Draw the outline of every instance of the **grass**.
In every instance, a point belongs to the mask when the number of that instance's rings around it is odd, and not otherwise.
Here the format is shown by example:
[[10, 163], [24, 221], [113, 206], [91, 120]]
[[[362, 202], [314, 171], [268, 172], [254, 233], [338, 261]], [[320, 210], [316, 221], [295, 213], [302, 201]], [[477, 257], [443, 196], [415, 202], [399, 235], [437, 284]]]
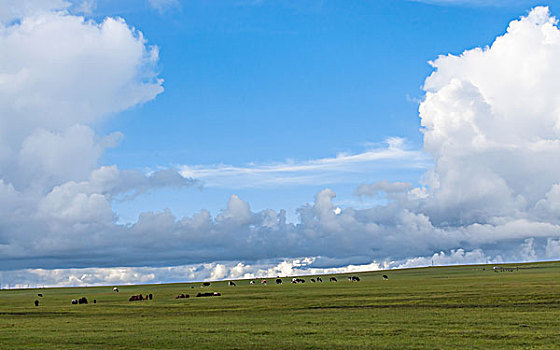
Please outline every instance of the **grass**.
[[[343, 276], [338, 276], [339, 282], [309, 283], [292, 285], [286, 277], [284, 285], [275, 285], [270, 278], [268, 286], [249, 285], [248, 281], [237, 281], [237, 287], [228, 287], [226, 282], [213, 282], [211, 286], [203, 289], [200, 283], [124, 286], [116, 293], [109, 287], [0, 290], [0, 349], [316, 349], [560, 349], [560, 262], [511, 265], [521, 267], [513, 272], [494, 272], [489, 265], [424, 268], [354, 274], [360, 276], [361, 282], [350, 282]], [[154, 301], [127, 302], [130, 295], [153, 293]], [[221, 297], [193, 298], [199, 291], [214, 291], [222, 293]], [[71, 305], [70, 300], [86, 296], [91, 303], [85, 305]], [[174, 299], [180, 293], [190, 294], [190, 299]], [[34, 299], [41, 300], [38, 308], [33, 305]], [[382, 281], [382, 274], [387, 274], [390, 280]]]

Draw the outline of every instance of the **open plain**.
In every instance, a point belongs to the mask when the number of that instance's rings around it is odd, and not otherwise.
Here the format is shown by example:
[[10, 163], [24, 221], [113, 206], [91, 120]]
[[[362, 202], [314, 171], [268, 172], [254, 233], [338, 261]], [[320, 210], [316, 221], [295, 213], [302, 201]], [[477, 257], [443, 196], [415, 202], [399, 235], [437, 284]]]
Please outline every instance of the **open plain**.
[[[100, 287], [0, 290], [0, 349], [288, 349], [522, 349], [560, 349], [560, 262], [499, 265], [475, 265], [394, 270], [352, 274], [361, 278], [360, 282], [350, 282], [347, 277], [351, 274], [322, 276], [324, 283], [311, 283], [310, 279], [318, 276], [305, 276], [306, 283], [292, 285], [291, 278], [283, 278], [283, 284], [275, 285], [275, 278], [267, 279], [269, 285], [261, 285], [260, 280], [249, 286], [249, 280], [236, 280], [236, 286], [228, 286], [227, 281], [213, 282], [206, 288], [201, 283], [119, 286], [119, 292], [113, 292], [113, 286]], [[153, 300], [128, 302], [129, 296], [153, 293]], [[196, 293], [219, 292], [221, 296], [196, 298]], [[86, 297], [89, 304], [72, 305], [70, 300]], [[188, 294], [190, 298], [176, 299], [178, 294]], [[329, 282], [330, 276], [335, 276], [339, 282]], [[34, 300], [39, 300], [39, 306], [34, 306]]]

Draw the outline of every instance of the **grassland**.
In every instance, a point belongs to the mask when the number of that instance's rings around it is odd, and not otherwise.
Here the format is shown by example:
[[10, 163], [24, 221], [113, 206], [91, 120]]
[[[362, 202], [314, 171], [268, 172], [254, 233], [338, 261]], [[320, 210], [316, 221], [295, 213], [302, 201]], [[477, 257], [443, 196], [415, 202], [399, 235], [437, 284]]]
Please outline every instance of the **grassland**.
[[[236, 287], [228, 287], [226, 282], [216, 282], [204, 289], [198, 284], [179, 284], [122, 286], [117, 294], [109, 287], [0, 290], [0, 349], [328, 349], [560, 349], [560, 262], [516, 265], [521, 268], [512, 272], [494, 272], [490, 266], [465, 266], [425, 268], [355, 274], [361, 277], [361, 282], [350, 282], [342, 275], [337, 283], [309, 283], [292, 285], [286, 277], [284, 285], [249, 285], [248, 281], [238, 281]], [[128, 302], [128, 296], [153, 292], [154, 301]], [[200, 291], [214, 291], [222, 293], [222, 297], [192, 298]], [[71, 305], [70, 300], [86, 296], [91, 303], [85, 305]], [[174, 299], [180, 293], [191, 294], [190, 299]], [[38, 308], [33, 305], [35, 299], [41, 300]], [[390, 279], [384, 281], [381, 274], [387, 274]]]

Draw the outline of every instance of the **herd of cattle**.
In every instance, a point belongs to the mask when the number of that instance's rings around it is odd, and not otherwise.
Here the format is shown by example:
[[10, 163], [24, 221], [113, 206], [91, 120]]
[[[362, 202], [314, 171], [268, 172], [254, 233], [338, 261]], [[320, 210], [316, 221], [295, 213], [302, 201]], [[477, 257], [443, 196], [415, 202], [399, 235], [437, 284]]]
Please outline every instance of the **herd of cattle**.
[[153, 294], [150, 293], [150, 294], [143, 296], [142, 294], [134, 295], [129, 298], [129, 301], [137, 301], [148, 300], [152, 300], [153, 298]]
[[[307, 281], [302, 278], [292, 278], [291, 283], [296, 284], [304, 283]], [[316, 278], [311, 278], [310, 281], [312, 283], [321, 283], [324, 281], [320, 276]], [[359, 282], [360, 278], [357, 276], [349, 276], [348, 279], [351, 282]], [[280, 278], [275, 279], [275, 283], [279, 285], [283, 284], [283, 280]], [[328, 282], [338, 282], [338, 279], [335, 277], [330, 277]], [[263, 285], [267, 285], [268, 283], [266, 279], [262, 279], [259, 283]], [[236, 283], [233, 281], [228, 281], [228, 286], [236, 286]], [[210, 282], [204, 282], [201, 287], [206, 287], [210, 286]], [[258, 282], [254, 280], [250, 280], [249, 283], [250, 285], [254, 285]], [[383, 280], [388, 280], [388, 275], [382, 275]]]
[[[129, 299], [129, 301], [135, 301], [152, 300], [154, 295], [150, 293], [145, 295], [140, 294], [136, 295], [132, 295]], [[221, 296], [221, 293], [215, 292], [206, 292], [204, 293], [197, 293], [196, 297], [210, 297]], [[86, 296], [79, 299], [72, 299], [70, 304], [89, 304]], [[292, 284], [297, 284], [306, 283], [306, 280], [302, 278], [294, 278], [290, 279]], [[315, 278], [310, 278], [310, 283], [321, 283], [324, 281], [320, 276]], [[357, 276], [348, 276], [348, 280], [351, 282], [360, 282], [360, 278]], [[190, 298], [189, 294], [182, 293], [176, 296], [175, 299], [181, 299]], [[277, 278], [273, 281], [278, 285], [284, 284], [282, 278]], [[204, 282], [200, 285], [204, 288], [212, 286], [210, 282]], [[337, 277], [330, 277], [328, 282], [338, 282]], [[228, 281], [228, 286], [233, 287], [237, 285], [234, 281]], [[261, 279], [260, 284], [265, 286], [268, 283], [266, 279]], [[249, 280], [249, 285], [255, 285], [257, 281], [253, 280]], [[119, 291], [118, 287], [114, 287], [112, 291], [118, 293]], [[383, 280], [388, 280], [388, 275], [382, 275]], [[39, 301], [35, 299], [35, 306], [39, 306]], [[39, 293], [38, 296], [43, 298], [43, 294]], [[92, 301], [95, 303], [98, 301], [94, 300]]]

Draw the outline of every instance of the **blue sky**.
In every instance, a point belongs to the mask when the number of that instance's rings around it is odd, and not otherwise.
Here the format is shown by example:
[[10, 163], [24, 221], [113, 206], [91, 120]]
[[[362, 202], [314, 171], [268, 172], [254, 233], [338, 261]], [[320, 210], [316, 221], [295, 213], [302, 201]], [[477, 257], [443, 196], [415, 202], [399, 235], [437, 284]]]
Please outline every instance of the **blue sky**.
[[[121, 113], [102, 126], [102, 132], [120, 130], [126, 137], [120, 146], [107, 151], [103, 163], [138, 169], [174, 166], [179, 164], [196, 165], [224, 164], [237, 166], [283, 162], [289, 159], [300, 161], [333, 157], [339, 152], [360, 153], [390, 137], [403, 137], [411, 148], [420, 149], [422, 145], [417, 102], [423, 98], [422, 83], [433, 69], [427, 63], [441, 54], [458, 54], [467, 49], [490, 44], [496, 36], [503, 33], [509, 21], [527, 12], [538, 1], [521, 1], [511, 5], [490, 6], [404, 1], [204, 1], [172, 2], [161, 12], [154, 11], [148, 4], [136, 1], [115, 3], [98, 1], [94, 17], [121, 16], [142, 32], [150, 44], [158, 45], [160, 52], [159, 68], [166, 92], [146, 104]], [[114, 205], [125, 221], [134, 221], [139, 211], [170, 207], [179, 214], [190, 214], [204, 207], [214, 213], [223, 208], [230, 194], [235, 193], [251, 203], [253, 210], [287, 208], [291, 217], [302, 203], [312, 201], [315, 194], [326, 185], [294, 185], [275, 188], [214, 188], [174, 190], [148, 194], [134, 201]], [[385, 169], [352, 177], [347, 183], [335, 181], [327, 186], [334, 189], [343, 203], [360, 203], [351, 193], [357, 184], [384, 180], [418, 182], [424, 169]]]
[[4, 0], [0, 5], [0, 213], [0, 279], [14, 287], [24, 282], [60, 285], [154, 282], [338, 272], [423, 265], [560, 259], [560, 115], [560, 35], [557, 2], [524, 0], [310, 1], [234, 0], [230, 1], [126, 0]]

